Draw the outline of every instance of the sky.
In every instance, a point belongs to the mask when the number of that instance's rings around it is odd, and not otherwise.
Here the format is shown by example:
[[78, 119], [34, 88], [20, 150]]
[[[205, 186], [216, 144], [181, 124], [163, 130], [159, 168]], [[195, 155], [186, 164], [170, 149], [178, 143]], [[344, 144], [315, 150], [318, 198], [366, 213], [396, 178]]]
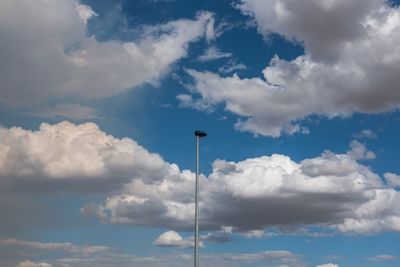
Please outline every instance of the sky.
[[200, 140], [200, 266], [287, 267], [390, 267], [400, 265], [400, 143], [397, 136], [400, 131], [400, 2], [379, 0], [228, 0], [208, 1], [186, 0], [1, 0], [0, 8], [0, 267], [76, 267], [165, 266], [176, 267], [193, 265], [194, 224], [195, 140], [194, 131], [200, 129], [209, 134]]

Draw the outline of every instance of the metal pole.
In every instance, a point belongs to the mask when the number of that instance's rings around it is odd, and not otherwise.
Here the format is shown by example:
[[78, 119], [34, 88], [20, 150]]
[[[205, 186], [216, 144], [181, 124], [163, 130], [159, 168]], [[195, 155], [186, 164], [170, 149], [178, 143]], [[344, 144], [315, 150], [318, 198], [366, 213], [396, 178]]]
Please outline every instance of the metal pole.
[[194, 257], [194, 267], [199, 267], [199, 214], [199, 163], [199, 141], [201, 137], [203, 137], [207, 136], [207, 133], [197, 130], [196, 132], [195, 130], [196, 142], [196, 171], [195, 192], [195, 236]]
[[199, 265], [199, 246], [199, 226], [198, 221], [199, 217], [198, 204], [199, 182], [199, 137], [200, 136], [196, 135], [196, 172], [195, 193], [195, 238], [194, 259], [194, 267], [198, 267]]

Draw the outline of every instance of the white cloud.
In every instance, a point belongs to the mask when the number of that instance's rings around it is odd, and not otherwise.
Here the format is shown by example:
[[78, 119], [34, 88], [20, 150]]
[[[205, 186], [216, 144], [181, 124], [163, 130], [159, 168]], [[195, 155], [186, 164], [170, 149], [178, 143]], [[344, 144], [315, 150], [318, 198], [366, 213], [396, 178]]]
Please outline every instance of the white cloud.
[[[70, 266], [76, 266], [77, 263], [89, 266], [103, 266], [108, 267], [131, 266], [163, 267], [166, 266], [183, 267], [190, 266], [193, 262], [192, 254], [184, 254], [170, 253], [168, 254], [162, 254], [154, 256], [141, 256], [122, 254], [112, 254], [100, 255], [95, 258], [66, 258], [60, 259], [56, 262], [63, 264], [70, 264]], [[275, 250], [255, 253], [222, 253], [218, 254], [200, 253], [200, 262], [206, 266], [215, 267], [229, 267], [233, 266], [235, 267], [244, 266], [250, 264], [261, 264], [273, 267], [304, 267], [306, 266], [300, 256], [288, 251], [273, 251]]]
[[392, 187], [400, 187], [400, 175], [399, 175], [392, 173], [389, 172], [384, 174], [384, 177], [388, 185]]
[[329, 263], [325, 264], [318, 265], [315, 267], [339, 267], [339, 265], [331, 263]]
[[[297, 226], [310, 225], [332, 228], [344, 233], [353, 233], [364, 234], [385, 231], [399, 231], [400, 211], [396, 202], [400, 200], [400, 193], [383, 185], [380, 178], [367, 167], [360, 164], [349, 154], [335, 154], [326, 150], [320, 157], [304, 160], [298, 164], [285, 156], [277, 154], [249, 159], [240, 162], [214, 161], [212, 173], [207, 178], [201, 177], [200, 211], [201, 210], [200, 224], [203, 230], [218, 230], [225, 226], [229, 226], [237, 232], [262, 234], [265, 227], [273, 227], [293, 229]], [[182, 230], [191, 230], [193, 223], [193, 173], [165, 176], [161, 183], [146, 183], [140, 180], [135, 180], [128, 186], [123, 194], [109, 197], [98, 207], [102, 212], [102, 218], [105, 222], [135, 225], [142, 225]]]
[[0, 239], [0, 245], [5, 246], [11, 246], [21, 248], [29, 248], [38, 250], [51, 251], [62, 251], [74, 254], [89, 255], [98, 253], [102, 253], [113, 250], [109, 247], [103, 246], [90, 246], [74, 245], [70, 242], [58, 243], [50, 242], [52, 243], [46, 243], [31, 241], [20, 240], [12, 238], [10, 239]]
[[373, 131], [369, 129], [366, 129], [362, 130], [360, 132], [356, 132], [353, 136], [355, 138], [361, 138], [374, 139], [378, 137], [376, 133]]
[[[183, 239], [177, 232], [173, 231], [170, 230], [161, 234], [153, 243], [154, 244], [158, 246], [172, 247], [185, 248], [189, 248], [194, 247], [194, 238], [192, 237], [187, 239]], [[204, 247], [204, 245], [200, 240], [199, 245], [200, 247]]]
[[101, 131], [95, 123], [88, 123], [76, 125], [65, 121], [54, 125], [42, 123], [38, 131], [30, 131], [15, 127], [8, 129], [0, 128], [0, 182], [3, 186], [3, 190], [10, 189], [51, 192], [62, 190], [77, 192], [88, 192], [111, 191], [134, 178], [145, 177], [149, 182], [151, 179], [160, 180], [164, 178], [164, 173], [175, 167], [164, 162], [158, 154], [151, 153], [129, 138], [117, 139]]
[[[195, 176], [190, 170], [180, 170], [177, 165], [166, 162], [157, 154], [151, 153], [131, 139], [118, 139], [104, 133], [93, 122], [77, 125], [67, 122], [52, 125], [42, 124], [38, 131], [28, 131], [20, 128], [0, 129], [0, 176], [1, 190], [6, 194], [13, 192], [41, 192], [46, 193], [64, 191], [81, 193], [94, 192], [105, 192], [109, 196], [100, 203], [87, 203], [80, 212], [87, 215], [94, 214], [106, 223], [125, 224], [136, 226], [163, 227], [173, 230], [192, 230], [194, 214], [193, 196]], [[356, 160], [367, 158], [367, 150], [363, 144], [352, 142], [349, 152], [339, 155], [326, 150], [321, 156], [304, 160], [298, 163], [283, 155], [276, 154], [232, 162], [224, 160], [215, 160], [211, 174], [207, 177], [200, 175], [200, 223], [202, 230], [218, 231], [228, 229], [245, 234], [261, 235], [266, 227], [275, 227], [283, 230], [306, 226], [317, 226], [342, 232], [364, 234], [385, 231], [400, 231], [400, 209], [397, 204], [400, 200], [400, 193], [383, 183], [381, 178]]]
[[304, 174], [311, 177], [317, 177], [322, 175], [327, 176], [339, 176], [337, 177], [345, 176], [351, 173], [357, 172], [360, 166], [354, 159], [349, 157], [349, 155], [338, 155], [333, 153], [329, 151], [325, 151], [320, 157], [310, 159], [306, 159], [301, 162], [301, 169]]
[[[303, 113], [303, 109], [309, 104], [300, 99], [296, 99], [296, 103], [292, 103], [296, 97], [292, 96], [284, 96], [284, 91], [274, 86], [270, 85], [261, 79], [257, 78], [247, 79], [241, 79], [235, 74], [231, 77], [223, 78], [215, 74], [208, 72], [200, 72], [188, 69], [188, 73], [194, 78], [194, 88], [201, 96], [200, 101], [208, 104], [211, 108], [220, 103], [225, 103], [225, 110], [246, 119], [239, 119], [235, 126], [236, 129], [243, 131], [249, 131], [256, 134], [267, 135], [277, 137], [284, 131], [290, 134], [304, 130], [304, 129], [295, 123], [290, 122], [298, 119], [298, 115]], [[280, 101], [276, 100], [275, 95]], [[279, 97], [280, 93], [283, 97]]]
[[[3, 247], [5, 245], [17, 247], [8, 257], [8, 259], [0, 259], [0, 266], [16, 266], [9, 263], [13, 261], [19, 264], [15, 267], [39, 267], [64, 266], [62, 267], [83, 266], [115, 267], [124, 266], [147, 266], [151, 267], [172, 266], [180, 267], [188, 266], [193, 263], [192, 253], [171, 253], [153, 254], [145, 256], [140, 256], [120, 251], [116, 249], [94, 250], [87, 254], [77, 251], [68, 249], [72, 247], [79, 251], [79, 248], [98, 247], [93, 245], [85, 246], [81, 246], [69, 243], [44, 243], [19, 240], [10, 244], [4, 244], [0, 243]], [[237, 267], [249, 264], [266, 264], [272, 267], [279, 267], [283, 265], [290, 267], [306, 267], [301, 256], [285, 250], [271, 250], [251, 253], [207, 253], [205, 252], [200, 254], [200, 261], [206, 266], [233, 266]], [[35, 253], [36, 257], [36, 262], [26, 261], [21, 261], [21, 252]], [[55, 249], [59, 250], [59, 254], [52, 253]], [[38, 262], [40, 257], [47, 259], [42, 259]], [[65, 249], [66, 244], [68, 244], [67, 249]]]
[[278, 261], [282, 260], [282, 263], [293, 264], [293, 259], [295, 263], [296, 262], [300, 261], [299, 260], [298, 256], [293, 254], [293, 253], [286, 251], [266, 251], [262, 253], [237, 254], [235, 254], [231, 255], [232, 259], [232, 260], [236, 261], [251, 262], [258, 262], [278, 260]]
[[[193, 263], [192, 254], [186, 254], [170, 253], [151, 256], [141, 256], [119, 253], [107, 253], [103, 254], [100, 254], [90, 257], [81, 258], [77, 257], [66, 257], [54, 260], [54, 266], [95, 266], [104, 267], [135, 266], [162, 267], [167, 266], [182, 267], [189, 266]], [[304, 267], [306, 266], [301, 257], [301, 256], [288, 251], [272, 250], [273, 251], [268, 251], [252, 253], [222, 253], [218, 254], [200, 253], [200, 260], [205, 266], [216, 267], [234, 266], [237, 267], [252, 264], [266, 264], [271, 267]]]
[[244, 70], [248, 68], [243, 64], [241, 63], [238, 63], [234, 60], [231, 59], [224, 65], [218, 69], [219, 72], [224, 74], [228, 74], [239, 70]]
[[379, 16], [379, 11], [386, 1], [380, 0], [361, 0], [348, 2], [344, 0], [320, 1], [307, 0], [300, 2], [293, 0], [286, 1], [280, 0], [243, 0], [239, 7], [243, 13], [247, 14], [254, 18], [260, 33], [267, 36], [272, 33], [277, 33], [292, 41], [303, 42], [305, 48], [309, 54], [320, 60], [334, 60], [339, 56], [340, 50], [344, 48], [348, 42], [351, 46], [351, 43], [365, 36], [368, 32], [366, 23], [368, 19], [375, 19], [368, 16]]
[[[172, 187], [182, 181], [186, 181], [186, 187], [176, 188], [176, 193], [183, 192], [191, 192], [194, 179], [193, 173], [188, 171], [181, 171], [177, 165], [167, 163], [157, 153], [151, 153], [131, 139], [127, 138], [118, 139], [101, 131], [95, 123], [86, 123], [78, 125], [65, 121], [60, 123], [52, 125], [44, 123], [35, 131], [25, 130], [18, 127], [0, 128], [0, 210], [8, 214], [0, 223], [1, 234], [12, 234], [22, 228], [31, 228], [38, 225], [47, 225], [55, 222], [63, 224], [63, 220], [54, 214], [60, 214], [59, 208], [55, 210], [50, 204], [39, 204], [42, 195], [52, 196], [61, 193], [67, 194], [74, 193], [84, 196], [91, 194], [121, 194], [125, 192], [124, 185], [136, 180], [154, 186], [163, 182], [165, 188], [160, 190], [164, 192], [171, 188], [167, 183], [172, 183]], [[108, 210], [95, 204], [87, 204], [82, 209], [82, 214], [93, 213], [102, 218], [108, 216]], [[164, 208], [155, 200], [149, 199], [139, 211], [149, 215], [156, 214], [157, 208]], [[140, 198], [131, 197], [118, 199], [129, 201], [140, 201]], [[142, 219], [143, 225], [148, 224], [149, 217], [144, 215]], [[161, 220], [153, 223], [164, 223], [164, 212], [159, 215]], [[190, 206], [185, 209], [190, 213]], [[174, 206], [171, 202], [172, 213]], [[131, 214], [136, 210], [129, 210]]]
[[277, 137], [284, 133], [291, 134], [302, 131], [301, 120], [313, 114], [329, 117], [347, 116], [356, 112], [369, 114], [396, 110], [400, 103], [399, 83], [400, 49], [396, 44], [400, 42], [400, 9], [390, 6], [384, 1], [365, 0], [350, 1], [341, 0], [325, 1], [301, 1], [243, 0], [240, 9], [256, 21], [259, 32], [267, 36], [273, 32], [293, 41], [303, 43], [306, 53], [291, 61], [284, 60], [275, 55], [263, 72], [263, 77], [249, 78], [245, 79], [238, 76], [224, 77], [208, 72], [188, 71], [194, 80], [195, 91], [202, 96], [201, 100], [214, 105], [222, 103], [227, 111], [240, 116], [235, 126], [239, 130], [267, 136]]
[[100, 42], [94, 38], [86, 35], [86, 22], [95, 14], [89, 6], [81, 5], [76, 1], [72, 0], [48, 1], [40, 0], [33, 3], [26, 1], [5, 0], [0, 2], [0, 22], [1, 26], [0, 55], [2, 62], [0, 77], [2, 83], [1, 92], [2, 96], [0, 102], [4, 104], [21, 107], [32, 106], [43, 103], [50, 99], [72, 96], [87, 98], [107, 97], [145, 83], [157, 84], [173, 63], [187, 55], [189, 43], [205, 36], [207, 27], [212, 21], [212, 14], [205, 12], [201, 13], [193, 20], [183, 19], [152, 26], [141, 26], [142, 34], [137, 40], [130, 42], [122, 42], [115, 40]]
[[98, 16], [98, 14], [93, 11], [90, 6], [81, 4], [80, 5], [78, 1], [75, 7], [77, 12], [79, 16], [86, 25], [88, 21], [91, 17]]
[[349, 157], [350, 157], [356, 160], [360, 160], [364, 159], [368, 160], [373, 159], [376, 157], [375, 153], [371, 151], [368, 151], [364, 144], [363, 144], [356, 140], [353, 140], [350, 144], [350, 149], [351, 149], [348, 153]]
[[217, 47], [213, 46], [212, 46], [208, 48], [207, 48], [202, 55], [198, 56], [198, 60], [202, 62], [215, 60], [223, 58], [228, 58], [232, 56], [232, 54], [230, 53], [220, 51]]
[[[175, 231], [170, 230], [161, 234], [153, 243], [158, 246], [170, 247], [183, 248], [190, 248], [194, 247], [194, 237], [192, 236], [184, 239]], [[227, 232], [225, 228], [220, 231], [208, 232], [209, 233], [199, 236], [199, 247], [204, 247], [204, 241], [208, 242], [221, 243], [226, 243], [232, 240], [231, 236], [232, 232]]]
[[18, 267], [53, 267], [53, 265], [51, 264], [46, 263], [42, 262], [37, 263], [29, 261], [24, 261], [19, 263], [15, 266]]
[[382, 262], [392, 261], [396, 259], [396, 257], [392, 255], [386, 254], [381, 254], [379, 255], [378, 255], [371, 257], [368, 258], [369, 261]]
[[186, 108], [190, 108], [195, 109], [200, 111], [204, 111], [208, 113], [213, 111], [214, 109], [212, 105], [211, 105], [206, 101], [198, 100], [194, 100], [192, 96], [188, 94], [180, 94], [176, 96], [176, 98], [179, 102], [179, 107]]
[[244, 232], [241, 234], [247, 238], [261, 238], [265, 236], [266, 234], [264, 230], [249, 230], [251, 231]]

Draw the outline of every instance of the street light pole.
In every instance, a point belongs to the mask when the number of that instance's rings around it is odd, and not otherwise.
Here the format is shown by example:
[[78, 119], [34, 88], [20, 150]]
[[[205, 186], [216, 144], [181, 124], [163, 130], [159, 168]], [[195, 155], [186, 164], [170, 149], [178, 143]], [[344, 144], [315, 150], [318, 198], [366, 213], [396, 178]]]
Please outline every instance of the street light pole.
[[199, 225], [198, 221], [199, 217], [198, 204], [199, 184], [199, 142], [200, 138], [207, 136], [207, 133], [206, 133], [202, 131], [198, 130], [194, 133], [196, 137], [196, 171], [195, 192], [195, 237], [194, 258], [194, 267], [199, 267]]

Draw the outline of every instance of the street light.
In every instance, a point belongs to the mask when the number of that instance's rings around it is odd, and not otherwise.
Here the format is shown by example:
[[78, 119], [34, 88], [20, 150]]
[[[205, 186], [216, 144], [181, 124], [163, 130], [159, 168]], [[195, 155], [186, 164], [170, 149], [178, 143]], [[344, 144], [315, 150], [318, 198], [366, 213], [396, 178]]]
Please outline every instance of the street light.
[[197, 129], [194, 133], [196, 137], [196, 172], [195, 193], [195, 238], [194, 259], [194, 267], [198, 267], [199, 265], [199, 227], [198, 220], [199, 216], [198, 207], [198, 202], [199, 182], [199, 139], [208, 135], [204, 132]]

